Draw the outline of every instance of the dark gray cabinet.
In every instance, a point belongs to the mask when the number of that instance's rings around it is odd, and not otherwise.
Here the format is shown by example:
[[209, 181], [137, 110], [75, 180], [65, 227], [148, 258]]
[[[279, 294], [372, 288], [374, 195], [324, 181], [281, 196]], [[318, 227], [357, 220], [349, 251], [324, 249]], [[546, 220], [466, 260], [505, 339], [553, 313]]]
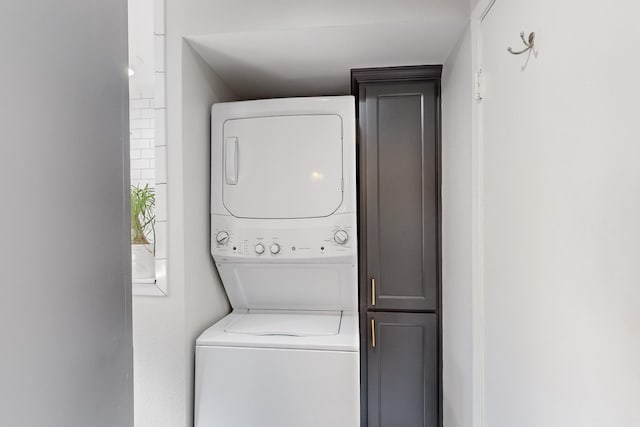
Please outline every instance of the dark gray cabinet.
[[369, 309], [416, 310], [435, 310], [437, 305], [438, 267], [438, 211], [437, 90], [438, 81], [433, 80], [413, 83], [374, 83], [360, 85], [360, 119], [361, 141], [364, 159], [360, 172], [366, 180], [366, 229], [367, 303]]
[[352, 70], [352, 92], [358, 99], [359, 259], [361, 355], [362, 427], [442, 427], [441, 333], [440, 156], [440, 86], [441, 66], [419, 66]]
[[368, 348], [368, 427], [433, 427], [438, 425], [438, 349], [437, 316], [431, 313], [397, 313], [371, 312], [367, 314], [370, 344]]

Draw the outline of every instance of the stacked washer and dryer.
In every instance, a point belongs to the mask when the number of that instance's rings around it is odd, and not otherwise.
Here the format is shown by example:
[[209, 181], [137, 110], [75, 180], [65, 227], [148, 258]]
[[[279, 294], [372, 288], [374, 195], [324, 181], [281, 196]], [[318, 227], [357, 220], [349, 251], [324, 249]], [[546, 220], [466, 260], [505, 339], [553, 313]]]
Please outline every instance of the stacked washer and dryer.
[[275, 99], [215, 104], [212, 109], [211, 251], [233, 311], [202, 334], [197, 341], [196, 358], [195, 425], [201, 427], [355, 427], [360, 425], [359, 351], [357, 297], [356, 186], [355, 102], [352, 96]]

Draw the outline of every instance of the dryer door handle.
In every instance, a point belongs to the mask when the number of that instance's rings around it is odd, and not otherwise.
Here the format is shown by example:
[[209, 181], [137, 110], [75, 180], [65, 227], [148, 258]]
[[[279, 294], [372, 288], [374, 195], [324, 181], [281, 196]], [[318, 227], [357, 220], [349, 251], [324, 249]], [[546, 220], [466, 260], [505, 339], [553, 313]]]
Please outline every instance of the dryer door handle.
[[225, 178], [226, 184], [231, 185], [236, 185], [238, 181], [238, 169], [239, 165], [238, 150], [238, 137], [229, 137], [225, 139], [224, 155], [225, 161]]

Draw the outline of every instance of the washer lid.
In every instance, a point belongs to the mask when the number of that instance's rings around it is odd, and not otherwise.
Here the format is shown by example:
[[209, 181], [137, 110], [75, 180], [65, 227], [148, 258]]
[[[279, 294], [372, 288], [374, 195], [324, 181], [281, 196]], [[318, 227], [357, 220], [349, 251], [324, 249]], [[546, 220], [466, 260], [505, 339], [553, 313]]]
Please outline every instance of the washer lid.
[[306, 312], [250, 311], [240, 316], [225, 328], [225, 332], [230, 333], [264, 336], [274, 335], [283, 336], [296, 336], [300, 337], [311, 336], [329, 336], [339, 334], [342, 312]]

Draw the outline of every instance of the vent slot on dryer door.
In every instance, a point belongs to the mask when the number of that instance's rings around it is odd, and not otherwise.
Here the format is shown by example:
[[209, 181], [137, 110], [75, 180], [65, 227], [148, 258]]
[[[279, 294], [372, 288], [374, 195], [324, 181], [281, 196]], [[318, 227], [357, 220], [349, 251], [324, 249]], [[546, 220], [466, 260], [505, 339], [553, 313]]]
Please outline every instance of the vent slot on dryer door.
[[292, 116], [275, 116], [227, 120], [224, 124], [223, 169], [223, 200], [226, 208], [234, 217], [249, 218], [308, 218], [329, 216], [339, 208], [342, 202], [342, 121], [339, 115], [296, 115]]

